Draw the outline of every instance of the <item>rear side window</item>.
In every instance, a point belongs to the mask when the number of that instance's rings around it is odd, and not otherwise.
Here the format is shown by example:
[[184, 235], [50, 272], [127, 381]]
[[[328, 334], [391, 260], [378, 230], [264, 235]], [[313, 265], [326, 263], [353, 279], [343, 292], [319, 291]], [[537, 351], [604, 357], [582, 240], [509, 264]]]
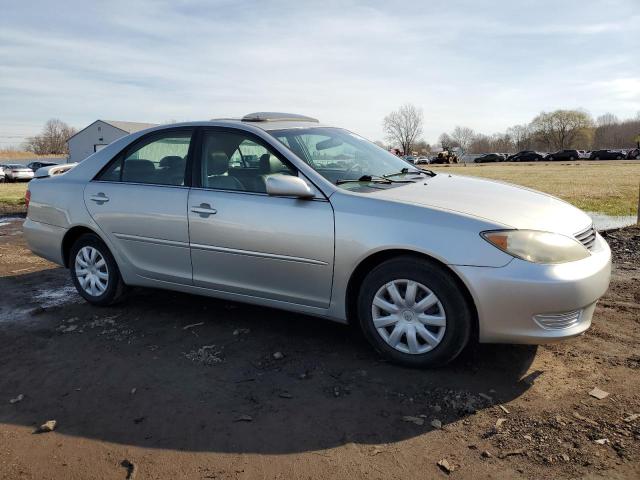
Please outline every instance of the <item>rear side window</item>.
[[129, 151], [115, 161], [100, 175], [99, 180], [106, 181], [119, 181], [133, 183], [153, 184], [179, 186], [184, 185], [186, 162], [192, 135], [191, 131], [178, 132], [174, 131], [159, 135], [155, 135], [137, 146], [133, 151]]

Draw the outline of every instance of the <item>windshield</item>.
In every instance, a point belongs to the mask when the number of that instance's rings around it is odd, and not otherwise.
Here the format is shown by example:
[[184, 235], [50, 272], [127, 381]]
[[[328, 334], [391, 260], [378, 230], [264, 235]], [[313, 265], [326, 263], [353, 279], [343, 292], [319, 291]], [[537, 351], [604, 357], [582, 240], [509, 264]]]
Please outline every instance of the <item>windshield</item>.
[[276, 138], [324, 177], [333, 183], [346, 180], [358, 180], [364, 176], [377, 177], [400, 173], [404, 168], [414, 172], [418, 170], [414, 166], [361, 137], [343, 129], [326, 127], [281, 130], [269, 132]]

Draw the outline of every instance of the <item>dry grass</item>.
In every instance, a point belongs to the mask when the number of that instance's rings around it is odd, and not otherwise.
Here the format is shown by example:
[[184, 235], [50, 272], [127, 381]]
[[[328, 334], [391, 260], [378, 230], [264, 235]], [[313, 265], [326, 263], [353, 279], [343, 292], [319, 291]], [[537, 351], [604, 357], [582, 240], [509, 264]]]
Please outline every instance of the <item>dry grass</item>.
[[578, 161], [573, 162], [506, 163], [440, 166], [436, 165], [427, 167], [439, 172], [448, 172], [462, 175], [475, 176], [504, 181], [548, 193], [563, 199], [584, 210], [612, 215], [637, 215], [640, 178], [640, 161], [612, 161], [606, 162]]
[[27, 185], [27, 182], [21, 182], [19, 183], [0, 183], [0, 215], [22, 213], [26, 212], [24, 201], [24, 197]]
[[66, 158], [66, 155], [37, 155], [31, 152], [10, 149], [0, 150], [0, 161], [12, 160], [16, 160], [38, 158]]

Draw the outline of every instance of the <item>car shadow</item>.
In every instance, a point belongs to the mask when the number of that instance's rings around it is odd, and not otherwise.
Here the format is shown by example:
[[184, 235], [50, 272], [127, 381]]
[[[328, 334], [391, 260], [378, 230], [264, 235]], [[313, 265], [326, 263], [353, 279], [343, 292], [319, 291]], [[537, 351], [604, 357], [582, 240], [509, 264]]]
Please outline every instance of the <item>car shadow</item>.
[[[164, 291], [134, 289], [121, 305], [99, 309], [82, 302], [68, 287], [67, 273], [62, 268], [0, 279], [0, 289], [17, 313], [2, 322], [0, 333], [0, 422], [34, 427], [50, 419], [57, 419], [60, 434], [144, 447], [193, 451], [287, 453], [326, 449], [352, 442], [365, 445], [396, 442], [431, 431], [433, 419], [447, 424], [522, 395], [532, 383], [537, 372], [529, 372], [537, 347], [500, 345], [471, 345], [449, 366], [431, 370], [407, 369], [385, 362], [349, 327], [323, 320], [277, 310]], [[64, 302], [41, 308], [35, 300], [43, 288], [66, 291]], [[22, 394], [24, 400], [10, 405], [7, 400]]]

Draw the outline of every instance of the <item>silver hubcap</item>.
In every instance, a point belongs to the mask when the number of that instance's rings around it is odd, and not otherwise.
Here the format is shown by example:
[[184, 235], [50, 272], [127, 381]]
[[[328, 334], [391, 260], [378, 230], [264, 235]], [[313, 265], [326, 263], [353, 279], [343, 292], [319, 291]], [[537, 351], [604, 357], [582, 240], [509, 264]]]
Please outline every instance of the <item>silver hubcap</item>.
[[96, 249], [90, 246], [86, 246], [79, 250], [75, 259], [75, 274], [82, 289], [88, 294], [96, 297], [102, 295], [108, 287], [108, 270], [106, 262], [100, 252]]
[[420, 354], [428, 352], [435, 348], [443, 339], [446, 328], [446, 316], [443, 306], [435, 294], [421, 283], [405, 279], [399, 279], [388, 283], [382, 286], [375, 295], [372, 305], [372, 316], [374, 325], [378, 333], [388, 345], [401, 352], [411, 354]]

